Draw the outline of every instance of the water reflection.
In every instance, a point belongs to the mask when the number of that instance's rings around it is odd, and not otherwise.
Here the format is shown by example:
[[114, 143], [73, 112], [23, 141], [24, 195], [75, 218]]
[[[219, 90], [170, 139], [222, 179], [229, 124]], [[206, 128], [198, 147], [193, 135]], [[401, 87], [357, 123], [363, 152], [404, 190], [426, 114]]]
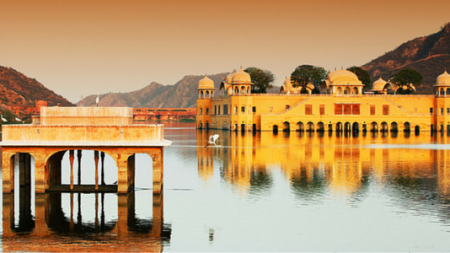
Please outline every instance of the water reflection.
[[[328, 134], [317, 132], [298, 132], [274, 134], [270, 132], [254, 133], [242, 133], [220, 131], [214, 132], [197, 131], [197, 154], [199, 175], [205, 181], [213, 177], [215, 162], [220, 168], [221, 178], [241, 194], [253, 193], [259, 189], [270, 190], [274, 185], [273, 172], [280, 170], [290, 183], [292, 192], [304, 201], [310, 200], [317, 201], [329, 194], [342, 196], [353, 202], [364, 198], [370, 186], [380, 187], [393, 198], [411, 201], [423, 201], [432, 206], [437, 203], [427, 203], [434, 198], [441, 204], [446, 204], [450, 197], [450, 147], [445, 145], [450, 140], [447, 135], [434, 135], [423, 133], [418, 136], [411, 136], [409, 132], [353, 133], [349, 132]], [[220, 147], [206, 147], [208, 136], [215, 133], [221, 134]]]
[[[30, 195], [21, 188], [20, 201], [19, 220], [17, 225], [15, 219], [14, 194], [3, 194], [3, 251], [36, 251], [40, 252], [59, 251], [120, 251], [161, 252], [166, 244], [171, 240], [171, 226], [163, 222], [163, 200], [162, 195], [153, 195], [153, 211], [152, 218], [141, 218], [136, 215], [135, 206], [135, 191], [125, 195], [106, 194], [60, 193], [37, 194], [35, 198], [35, 216], [33, 217], [31, 211], [31, 200]], [[116, 207], [111, 206], [115, 203]]]

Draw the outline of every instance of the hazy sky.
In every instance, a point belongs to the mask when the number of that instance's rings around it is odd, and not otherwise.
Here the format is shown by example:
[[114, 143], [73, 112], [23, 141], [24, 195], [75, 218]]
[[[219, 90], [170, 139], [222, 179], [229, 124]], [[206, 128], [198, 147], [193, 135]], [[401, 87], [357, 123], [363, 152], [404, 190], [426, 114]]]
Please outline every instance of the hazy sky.
[[280, 0], [274, 1], [258, 0], [225, 1], [189, 0], [163, 1], [141, 0], [118, 1], [112, 0], [56, 0], [52, 1], [32, 0], [0, 0], [0, 65], [14, 68], [74, 102], [78, 101], [82, 95], [112, 92], [125, 92], [139, 89], [154, 81], [164, 84], [173, 84], [185, 75], [211, 74], [230, 71], [243, 67], [255, 66], [272, 71], [276, 75], [275, 85], [281, 85], [283, 81], [298, 65], [307, 64], [322, 66], [328, 70], [355, 65], [362, 65], [409, 40], [436, 32], [450, 19], [450, 0], [381, 0], [377, 1], [343, 0], [338, 1], [324, 0]]

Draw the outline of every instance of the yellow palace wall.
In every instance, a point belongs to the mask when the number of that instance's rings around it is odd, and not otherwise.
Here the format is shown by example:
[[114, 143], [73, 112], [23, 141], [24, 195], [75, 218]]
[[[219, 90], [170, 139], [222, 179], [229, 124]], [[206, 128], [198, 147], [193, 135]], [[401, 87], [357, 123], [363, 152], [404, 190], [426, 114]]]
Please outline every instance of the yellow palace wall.
[[[404, 123], [409, 122], [411, 131], [414, 131], [415, 127], [419, 125], [420, 131], [431, 131], [432, 124], [435, 130], [447, 129], [450, 124], [450, 97], [437, 97], [430, 95], [376, 95], [338, 96], [325, 94], [313, 95], [259, 94], [237, 95], [223, 98], [201, 99], [197, 100], [197, 127], [205, 129], [205, 123], [209, 123], [208, 127], [213, 129], [246, 130], [253, 130], [272, 131], [275, 125], [280, 131], [287, 128], [287, 121], [289, 125], [289, 131], [297, 131], [299, 127], [298, 122], [303, 122], [304, 131], [308, 129], [307, 123], [312, 122], [316, 131], [318, 122], [323, 122], [325, 132], [329, 129], [329, 124], [333, 125], [331, 130], [335, 130], [339, 122], [343, 125], [348, 121], [353, 127], [356, 122], [360, 131], [364, 128], [362, 124], [366, 124], [367, 130], [371, 130], [371, 123], [376, 122], [378, 131], [384, 121], [387, 125], [387, 130], [391, 130], [393, 121], [397, 124], [397, 130], [402, 132], [405, 128]], [[360, 110], [359, 115], [335, 115], [335, 104], [359, 105]], [[312, 109], [310, 114], [306, 115], [306, 106]], [[388, 111], [386, 116], [382, 109], [387, 107]], [[207, 106], [210, 114], [205, 115]], [[375, 108], [375, 112], [371, 111], [371, 106]], [[223, 113], [226, 105], [226, 114]]]

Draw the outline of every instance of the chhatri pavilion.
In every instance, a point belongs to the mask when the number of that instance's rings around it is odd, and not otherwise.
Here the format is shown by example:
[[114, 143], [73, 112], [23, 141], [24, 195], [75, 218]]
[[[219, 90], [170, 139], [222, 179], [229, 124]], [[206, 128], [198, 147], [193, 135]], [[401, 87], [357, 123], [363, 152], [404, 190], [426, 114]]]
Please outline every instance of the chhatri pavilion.
[[214, 82], [206, 76], [199, 81], [197, 107], [197, 127], [201, 129], [220, 129], [246, 131], [370, 131], [450, 131], [450, 75], [446, 72], [438, 77], [435, 85], [436, 95], [407, 95], [387, 94], [387, 88], [391, 89], [395, 92], [399, 89], [406, 89], [415, 90], [415, 86], [409, 85], [402, 87], [391, 87], [389, 83], [381, 79], [375, 81], [370, 92], [363, 94], [363, 84], [354, 73], [346, 70], [337, 70], [329, 73], [323, 84], [326, 94], [312, 94], [313, 85], [307, 85], [306, 89], [307, 93], [303, 92], [301, 87], [293, 87], [291, 80], [287, 78], [280, 90], [280, 94], [251, 94], [252, 81], [249, 74], [241, 70], [229, 74], [220, 85], [220, 89], [224, 89], [224, 96], [215, 98]]

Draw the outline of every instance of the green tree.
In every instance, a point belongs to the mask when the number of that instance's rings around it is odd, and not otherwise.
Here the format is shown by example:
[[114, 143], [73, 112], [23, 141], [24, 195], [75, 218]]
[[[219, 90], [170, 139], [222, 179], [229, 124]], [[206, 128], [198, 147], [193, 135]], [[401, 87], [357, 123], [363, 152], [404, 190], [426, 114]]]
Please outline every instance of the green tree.
[[418, 86], [422, 84], [423, 76], [417, 71], [413, 69], [404, 69], [391, 76], [390, 82], [398, 86], [406, 85], [410, 85], [411, 84], [415, 86]]
[[302, 65], [300, 66], [299, 66], [292, 72], [291, 77], [291, 81], [294, 87], [299, 87], [299, 86], [303, 87], [304, 91], [306, 87], [310, 82], [314, 85], [315, 89], [318, 89], [327, 76], [327, 72], [324, 68], [316, 66], [308, 65]]
[[251, 80], [254, 85], [252, 85], [252, 93], [267, 93], [267, 89], [269, 89], [273, 87], [274, 76], [273, 73], [267, 70], [263, 70], [259, 68], [253, 67], [249, 67], [244, 70], [244, 71], [248, 73], [250, 75], [251, 79]]
[[355, 73], [358, 78], [364, 85], [364, 89], [368, 89], [367, 90], [371, 88], [370, 86], [371, 84], [371, 79], [370, 75], [367, 71], [360, 67], [354, 66], [351, 67], [346, 70]]

